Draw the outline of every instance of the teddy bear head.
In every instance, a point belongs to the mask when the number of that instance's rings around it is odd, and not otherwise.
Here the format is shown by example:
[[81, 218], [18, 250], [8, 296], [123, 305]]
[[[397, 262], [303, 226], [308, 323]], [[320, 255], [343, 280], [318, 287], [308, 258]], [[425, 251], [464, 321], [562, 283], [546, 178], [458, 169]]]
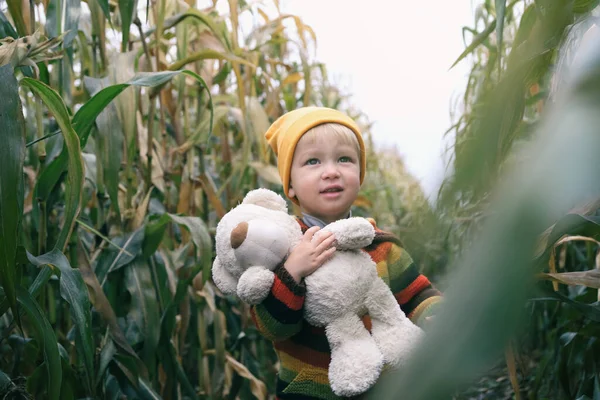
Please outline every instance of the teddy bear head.
[[[300, 226], [293, 217], [289, 215], [285, 200], [275, 192], [265, 189], [257, 189], [249, 192], [241, 203], [226, 214], [217, 225], [216, 234], [216, 263], [236, 281], [250, 267], [259, 266], [272, 271], [288, 254], [290, 250], [301, 240], [302, 234]], [[225, 293], [233, 294], [235, 288], [225, 283], [225, 279], [213, 274], [213, 278], [219, 289]]]

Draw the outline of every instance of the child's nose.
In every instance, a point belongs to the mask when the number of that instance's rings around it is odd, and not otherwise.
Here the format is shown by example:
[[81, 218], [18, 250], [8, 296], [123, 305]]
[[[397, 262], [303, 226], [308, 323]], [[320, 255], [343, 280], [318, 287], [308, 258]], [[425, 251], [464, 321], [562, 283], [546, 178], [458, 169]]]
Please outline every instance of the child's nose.
[[327, 179], [336, 178], [340, 176], [340, 172], [337, 163], [325, 163], [324, 166], [323, 174], [322, 175], [323, 179]]

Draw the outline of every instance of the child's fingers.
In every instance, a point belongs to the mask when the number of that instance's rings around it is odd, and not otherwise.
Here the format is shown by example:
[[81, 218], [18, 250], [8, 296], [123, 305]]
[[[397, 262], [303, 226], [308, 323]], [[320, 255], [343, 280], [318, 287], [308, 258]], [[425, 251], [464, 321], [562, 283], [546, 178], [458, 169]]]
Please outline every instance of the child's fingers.
[[316, 226], [313, 226], [308, 229], [303, 236], [303, 238], [302, 240], [307, 242], [311, 242], [312, 238], [315, 234], [316, 232], [320, 230], [320, 227]]
[[317, 246], [324, 241], [331, 237], [335, 237], [333, 233], [329, 231], [321, 231], [317, 234], [316, 232], [315, 236], [312, 241], [315, 246]]
[[332, 234], [323, 239], [320, 243], [318, 243], [315, 249], [315, 253], [319, 254], [333, 246], [333, 245], [335, 241], [335, 236]]
[[316, 260], [319, 265], [321, 265], [330, 258], [332, 257], [336, 250], [335, 246], [330, 248], [324, 251], [318, 256]]

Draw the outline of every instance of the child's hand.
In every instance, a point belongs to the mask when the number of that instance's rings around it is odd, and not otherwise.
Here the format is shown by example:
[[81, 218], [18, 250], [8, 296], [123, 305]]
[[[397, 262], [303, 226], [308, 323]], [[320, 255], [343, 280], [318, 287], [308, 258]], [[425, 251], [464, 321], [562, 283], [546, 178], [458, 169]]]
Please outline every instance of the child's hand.
[[301, 241], [293, 250], [290, 254], [284, 265], [286, 269], [295, 280], [296, 282], [300, 282], [302, 278], [311, 274], [320, 267], [328, 259], [334, 254], [336, 249], [333, 245], [335, 241], [335, 236], [330, 232], [324, 232], [313, 241], [313, 236], [321, 229], [315, 225], [306, 231]]

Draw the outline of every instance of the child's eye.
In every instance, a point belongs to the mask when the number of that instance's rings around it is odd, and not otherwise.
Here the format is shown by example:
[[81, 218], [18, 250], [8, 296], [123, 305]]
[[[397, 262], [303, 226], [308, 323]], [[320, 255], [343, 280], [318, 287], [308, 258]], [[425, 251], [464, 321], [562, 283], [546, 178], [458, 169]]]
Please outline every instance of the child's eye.
[[308, 160], [305, 163], [305, 165], [315, 165], [319, 163], [319, 160], [315, 158], [312, 158]]
[[352, 159], [350, 157], [346, 156], [341, 156], [343, 157], [340, 157], [339, 161], [343, 163], [353, 162], [352, 161]]

